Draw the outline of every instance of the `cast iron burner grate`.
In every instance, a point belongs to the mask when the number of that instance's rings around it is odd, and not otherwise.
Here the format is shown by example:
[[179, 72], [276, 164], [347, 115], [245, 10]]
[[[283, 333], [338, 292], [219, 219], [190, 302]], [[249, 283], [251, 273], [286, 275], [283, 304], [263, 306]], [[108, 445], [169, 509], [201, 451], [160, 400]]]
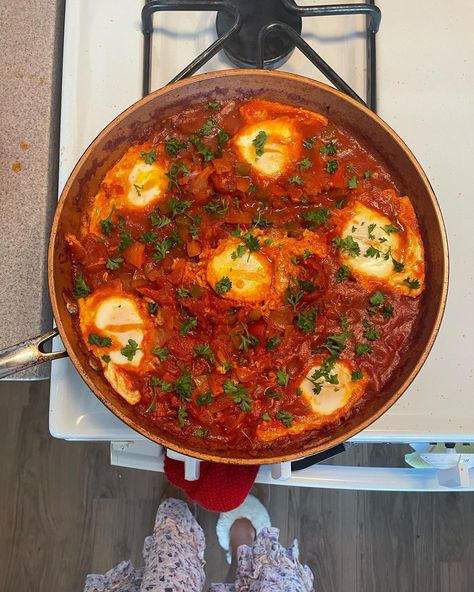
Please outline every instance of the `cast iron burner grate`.
[[379, 28], [381, 17], [380, 9], [374, 4], [375, 0], [369, 0], [365, 3], [352, 4], [319, 5], [300, 7], [292, 0], [232, 0], [148, 0], [142, 10], [142, 29], [144, 37], [143, 97], [150, 93], [151, 69], [151, 45], [153, 29], [153, 16], [154, 12], [173, 11], [218, 11], [216, 21], [217, 39], [169, 82], [171, 83], [192, 75], [222, 49], [233, 63], [240, 67], [278, 68], [286, 61], [296, 47], [319, 69], [334, 86], [360, 102], [365, 103], [362, 99], [301, 36], [302, 18], [307, 17], [365, 14], [367, 19], [367, 105], [376, 112], [376, 57], [375, 36]]

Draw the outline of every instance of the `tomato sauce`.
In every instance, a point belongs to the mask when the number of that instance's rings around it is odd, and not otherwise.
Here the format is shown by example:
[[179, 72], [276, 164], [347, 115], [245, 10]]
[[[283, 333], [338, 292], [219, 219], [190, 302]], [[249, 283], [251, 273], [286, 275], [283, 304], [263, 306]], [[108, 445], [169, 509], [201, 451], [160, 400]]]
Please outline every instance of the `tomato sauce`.
[[[314, 356], [344, 360], [354, 372], [369, 378], [363, 395], [351, 413], [382, 391], [408, 345], [419, 311], [419, 300], [373, 280], [367, 285], [342, 269], [337, 241], [338, 219], [356, 200], [393, 219], [393, 208], [385, 190], [397, 190], [397, 184], [377, 155], [367, 152], [347, 130], [309, 118], [297, 118], [295, 124], [303, 140], [299, 162], [291, 162], [281, 175], [266, 176], [257, 172], [252, 164], [243, 160], [231, 138], [246, 124], [241, 103], [232, 100], [199, 105], [155, 125], [140, 154], [153, 153], [168, 164], [166, 197], [142, 208], [117, 208], [111, 213], [109, 233], [85, 227], [82, 236], [69, 238], [74, 270], [72, 282], [83, 281], [89, 293], [118, 280], [124, 291], [141, 299], [155, 323], [156, 343], [149, 365], [139, 372], [124, 367], [123, 373], [142, 397], [134, 408], [137, 416], [144, 416], [160, 430], [209, 450], [244, 450], [253, 455], [272, 447], [284, 450], [332, 429], [347, 418], [346, 414], [321, 427], [268, 442], [258, 439], [258, 427], [264, 421], [283, 423], [286, 428], [312, 412], [307, 400], [300, 392], [301, 382], [312, 368]], [[255, 252], [268, 259], [274, 272], [278, 253], [284, 258], [289, 245], [304, 239], [306, 230], [322, 247], [318, 254], [309, 249], [281, 265], [293, 266], [287, 286], [280, 292], [272, 285], [262, 302], [233, 300], [206, 281], [202, 259], [229, 238], [240, 242], [244, 258]], [[122, 182], [103, 184], [103, 192], [111, 202], [125, 191]], [[355, 353], [360, 343], [371, 346], [369, 353]], [[323, 219], [313, 223], [309, 212], [320, 211]], [[371, 304], [376, 293], [382, 294], [383, 304]], [[369, 341], [366, 336], [369, 325], [377, 337]], [[225, 276], [221, 288], [226, 291]]]

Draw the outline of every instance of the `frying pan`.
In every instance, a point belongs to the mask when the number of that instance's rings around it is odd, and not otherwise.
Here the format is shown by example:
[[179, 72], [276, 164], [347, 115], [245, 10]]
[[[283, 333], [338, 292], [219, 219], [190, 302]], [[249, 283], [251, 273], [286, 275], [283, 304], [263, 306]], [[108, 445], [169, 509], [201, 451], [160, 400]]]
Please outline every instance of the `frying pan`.
[[[434, 193], [422, 168], [408, 148], [387, 124], [362, 104], [331, 87], [304, 77], [281, 72], [257, 70], [229, 70], [196, 76], [160, 89], [137, 102], [113, 120], [97, 137], [83, 154], [65, 185], [53, 220], [48, 255], [48, 277], [50, 296], [57, 329], [39, 337], [0, 352], [0, 377], [39, 363], [68, 355], [86, 384], [102, 403], [129, 426], [147, 438], [175, 451], [204, 460], [241, 464], [260, 464], [280, 462], [315, 454], [341, 443], [367, 427], [395, 403], [407, 388], [423, 364], [432, 346], [441, 322], [447, 296], [448, 278], [448, 252], [446, 235], [441, 213]], [[424, 243], [426, 263], [426, 286], [422, 297], [420, 318], [413, 333], [411, 346], [402, 357], [399, 365], [382, 391], [334, 431], [305, 441], [279, 452], [278, 446], [258, 454], [232, 449], [213, 452], [166, 434], [144, 417], [138, 417], [132, 408], [113, 390], [100, 371], [95, 369], [74, 328], [70, 302], [65, 299], [65, 292], [71, 285], [71, 266], [64, 237], [66, 233], [77, 233], [81, 222], [81, 212], [89, 196], [95, 195], [105, 174], [122, 156], [131, 144], [144, 141], [156, 123], [191, 106], [212, 100], [247, 99], [256, 97], [302, 107], [324, 114], [336, 124], [350, 130], [362, 145], [380, 158], [395, 177], [400, 192], [410, 196], [418, 218]], [[67, 351], [46, 353], [42, 350], [43, 343], [58, 333]]]

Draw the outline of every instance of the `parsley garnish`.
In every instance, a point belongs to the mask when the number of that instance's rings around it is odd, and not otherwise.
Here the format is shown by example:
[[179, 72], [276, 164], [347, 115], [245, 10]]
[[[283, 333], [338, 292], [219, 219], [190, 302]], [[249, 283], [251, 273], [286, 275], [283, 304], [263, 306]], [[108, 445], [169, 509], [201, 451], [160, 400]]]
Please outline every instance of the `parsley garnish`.
[[232, 282], [228, 276], [224, 276], [216, 283], [215, 287], [215, 291], [219, 294], [223, 294], [228, 292], [232, 287]]
[[178, 242], [178, 236], [174, 231], [173, 234], [156, 243], [154, 249], [153, 260], [157, 263], [163, 260], [167, 254]]
[[263, 155], [264, 153], [264, 148], [265, 144], [268, 139], [268, 136], [266, 132], [262, 130], [260, 130], [257, 135], [252, 141], [252, 145], [253, 144], [255, 148], [256, 156], [259, 157]]
[[323, 224], [327, 221], [331, 214], [331, 210], [324, 208], [320, 207], [313, 210], [306, 211], [301, 214], [304, 220], [312, 223], [317, 226], [321, 226]]
[[194, 348], [195, 353], [210, 361], [210, 362], [214, 364], [216, 363], [216, 359], [209, 344], [207, 342], [206, 344], [200, 345], [196, 345]]
[[208, 162], [212, 161], [214, 157], [210, 148], [205, 145], [197, 136], [190, 137], [190, 141], [193, 145], [198, 153], [201, 155], [203, 162]]
[[95, 333], [90, 333], [88, 337], [88, 341], [90, 345], [95, 345], [98, 347], [110, 347], [112, 344], [112, 339], [109, 337], [103, 337]]
[[335, 274], [336, 281], [339, 283], [343, 281], [348, 278], [350, 274], [350, 270], [348, 266], [346, 265], [341, 265], [343, 266], [339, 267]]
[[375, 240], [375, 236], [372, 234], [374, 229], [376, 228], [376, 223], [372, 223], [368, 225], [368, 238], [372, 240]]
[[363, 334], [364, 338], [371, 341], [375, 341], [379, 339], [380, 335], [380, 330], [378, 329], [373, 325], [366, 319], [362, 323], [366, 330]]
[[271, 421], [270, 414], [269, 416], [268, 412], [266, 412], [262, 414], [262, 420], [267, 422], [270, 421]]
[[158, 240], [158, 235], [153, 231], [147, 231], [143, 233], [142, 233], [139, 238], [138, 240], [143, 243], [147, 244], [148, 243], [152, 243]]
[[150, 152], [147, 152], [143, 150], [141, 151], [140, 156], [144, 159], [146, 164], [151, 165], [157, 160], [157, 156], [156, 152], [157, 150], [155, 146]]
[[343, 239], [339, 237], [335, 237], [332, 244], [337, 248], [346, 253], [350, 256], [354, 257], [360, 255], [360, 245], [353, 239], [351, 235], [349, 235]]
[[131, 231], [123, 230], [119, 232], [120, 243], [119, 244], [119, 250], [122, 251], [126, 249], [134, 243], [131, 233], [129, 232]]
[[354, 175], [352, 175], [348, 180], [347, 186], [351, 189], [356, 189], [357, 187], [357, 177]]
[[227, 212], [229, 208], [229, 202], [223, 198], [219, 198], [211, 201], [207, 204], [202, 207], [202, 210], [219, 216], [224, 216]]
[[122, 264], [124, 260], [122, 257], [118, 257], [114, 259], [108, 258], [106, 264], [106, 268], [110, 270], [115, 270], [119, 269], [121, 262]]
[[181, 336], [185, 336], [192, 330], [197, 327], [197, 319], [196, 317], [192, 317], [190, 316], [185, 319], [181, 325], [180, 329], [179, 330], [179, 335]]
[[150, 220], [152, 225], [158, 228], [161, 228], [171, 223], [171, 219], [166, 216], [162, 215], [159, 215], [157, 211], [152, 211], [149, 215]]
[[228, 379], [226, 379], [223, 385], [224, 392], [232, 397], [235, 403], [239, 406], [241, 410], [246, 412], [251, 410], [253, 401], [251, 397], [248, 393], [248, 389]]
[[272, 389], [267, 389], [264, 394], [268, 398], [279, 400], [281, 399], [281, 393]]
[[418, 279], [411, 279], [410, 277], [406, 277], [403, 281], [408, 287], [411, 290], [420, 288], [420, 283]]
[[285, 295], [286, 302], [292, 306], [294, 311], [296, 311], [297, 306], [299, 302], [304, 295], [304, 292], [301, 290], [293, 291], [293, 288], [290, 286], [288, 286]]
[[307, 157], [297, 163], [297, 166], [303, 171], [309, 169], [312, 165], [312, 161], [308, 158]]
[[165, 141], [165, 149], [168, 154], [173, 157], [176, 157], [179, 151], [187, 147], [188, 143], [185, 141], [180, 141], [175, 138], [171, 138]]
[[277, 384], [281, 386], [288, 386], [289, 376], [285, 370], [279, 369], [277, 372]]
[[299, 279], [297, 279], [299, 287], [306, 292], [310, 293], [316, 290], [316, 286], [313, 282], [306, 280]]
[[383, 304], [384, 302], [384, 296], [380, 291], [376, 291], [373, 295], [370, 296], [369, 301], [373, 306], [377, 307]]
[[390, 235], [391, 233], [400, 232], [400, 228], [399, 228], [395, 226], [390, 223], [390, 224], [382, 226], [383, 230], [388, 234]]
[[161, 362], [164, 362], [169, 356], [169, 352], [168, 348], [164, 347], [161, 348], [157, 346], [155, 346], [152, 350], [152, 354], [153, 354], [158, 357]]
[[138, 196], [141, 196], [141, 192], [142, 192], [144, 188], [144, 184], [142, 185], [134, 184], [134, 187]]
[[314, 136], [311, 138], [307, 139], [303, 139], [303, 141], [302, 142], [304, 147], [309, 150], [313, 148], [314, 144], [317, 142], [317, 138], [318, 137]]
[[321, 146], [320, 146], [319, 150], [321, 154], [325, 155], [326, 156], [334, 156], [336, 153], [338, 148], [338, 144], [335, 142], [330, 142], [326, 144]]
[[250, 232], [252, 231], [247, 231], [242, 237], [249, 251], [249, 255], [248, 259], [250, 259], [250, 256], [251, 252], [258, 251], [262, 248], [261, 247], [259, 239]]
[[132, 339], [129, 339], [127, 345], [120, 350], [120, 353], [125, 357], [131, 362], [133, 358], [139, 349], [140, 349], [137, 342]]
[[330, 356], [332, 357], [325, 358], [321, 364], [320, 368], [316, 369], [311, 376], [306, 378], [313, 384], [313, 391], [315, 395], [320, 394], [324, 382], [327, 382], [331, 384], [339, 384], [338, 375], [335, 373], [331, 374], [334, 368], [336, 360], [336, 356]]
[[209, 433], [209, 429], [207, 428], [199, 427], [194, 429], [193, 435], [199, 437], [203, 437], [201, 438], [207, 437]]
[[308, 311], [303, 311], [299, 313], [297, 318], [296, 325], [302, 332], [306, 334], [311, 333], [315, 331], [315, 327], [317, 316], [317, 309], [312, 309]]
[[372, 245], [370, 246], [369, 246], [365, 253], [364, 257], [369, 257], [378, 259], [381, 255], [381, 251]]
[[150, 380], [151, 380], [152, 387], [160, 387], [163, 392], [169, 392], [173, 390], [173, 388], [172, 384], [167, 382], [160, 378], [153, 376], [152, 376]]
[[213, 398], [212, 392], [209, 390], [204, 393], [198, 395], [196, 401], [199, 406], [202, 406], [207, 405], [211, 403]]
[[189, 290], [184, 288], [178, 287], [177, 289], [177, 293], [180, 298], [187, 298], [190, 296], [190, 292]]
[[326, 340], [326, 343], [322, 346], [333, 356], [338, 356], [345, 349], [348, 333], [344, 332], [345, 333], [329, 335]]
[[107, 355], [102, 355], [101, 358], [103, 361], [107, 363], [110, 362], [111, 358], [110, 355], [105, 354]]
[[238, 258], [242, 257], [245, 253], [245, 246], [243, 245], [238, 245], [235, 251], [232, 252], [231, 255], [232, 260], [236, 260]]
[[369, 170], [368, 170], [363, 173], [364, 180], [365, 179], [366, 179], [370, 178], [373, 174], [373, 172]]
[[288, 179], [288, 183], [291, 184], [295, 184], [299, 186], [305, 185], [303, 179], [297, 175], [294, 176]]
[[192, 397], [191, 397], [194, 387], [193, 378], [189, 371], [186, 370], [176, 381], [174, 385], [174, 390], [179, 396], [181, 401], [190, 401]]
[[76, 278], [74, 287], [73, 292], [74, 297], [77, 299], [88, 296], [90, 293], [90, 289], [87, 285], [84, 278], [82, 273], [79, 273]]
[[182, 176], [186, 177], [190, 174], [185, 164], [182, 162], [176, 163], [176, 162], [172, 164], [169, 171], [164, 175], [169, 178], [168, 189], [170, 191], [173, 187], [177, 189], [180, 194], [181, 192], [181, 187], [178, 181], [179, 172], [182, 171]]
[[362, 371], [358, 370], [356, 370], [351, 372], [351, 381], [355, 382], [356, 381], [360, 380], [363, 378], [363, 374]]
[[290, 412], [283, 410], [279, 410], [275, 415], [276, 419], [282, 423], [286, 427], [291, 427], [293, 423], [294, 417]]
[[335, 159], [331, 159], [326, 163], [325, 168], [326, 172], [330, 174], [333, 174], [338, 170], [339, 166], [338, 161]]
[[155, 302], [149, 302], [147, 308], [147, 309], [150, 314], [154, 314], [157, 312], [159, 304]]
[[184, 427], [187, 423], [187, 411], [185, 407], [181, 405], [178, 409], [178, 422], [181, 427]]
[[404, 269], [404, 265], [403, 263], [396, 260], [392, 257], [392, 262], [394, 269], [395, 272], [402, 272]]
[[266, 349], [270, 351], [274, 351], [277, 346], [281, 343], [281, 339], [277, 336], [268, 339], [266, 343]]
[[221, 102], [217, 101], [212, 101], [214, 102], [209, 102], [207, 106], [209, 108], [207, 109], [216, 110], [220, 110], [221, 106]]
[[115, 226], [112, 221], [112, 215], [115, 209], [115, 205], [113, 205], [109, 214], [106, 219], [100, 220], [99, 222], [101, 229], [102, 234], [110, 238], [111, 234], [111, 233]]
[[382, 316], [386, 319], [393, 317], [394, 317], [394, 310], [393, 306], [389, 304], [385, 304], [382, 308], [381, 310]]
[[372, 351], [372, 346], [368, 344], [360, 343], [356, 343], [355, 348], [355, 354], [360, 356], [371, 353]]
[[212, 131], [217, 127], [217, 122], [214, 116], [211, 116], [196, 133], [200, 136], [202, 137], [206, 137], [210, 135], [211, 135]]
[[239, 335], [241, 342], [239, 345], [239, 350], [247, 351], [250, 346], [255, 348], [259, 344], [259, 340], [250, 333], [246, 324], [242, 323], [243, 331]]

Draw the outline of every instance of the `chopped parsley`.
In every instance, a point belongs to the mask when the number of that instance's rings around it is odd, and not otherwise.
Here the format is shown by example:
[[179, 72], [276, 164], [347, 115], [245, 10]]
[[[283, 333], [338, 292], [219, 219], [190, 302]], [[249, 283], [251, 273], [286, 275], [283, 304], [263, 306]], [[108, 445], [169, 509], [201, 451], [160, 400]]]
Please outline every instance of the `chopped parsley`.
[[181, 200], [174, 198], [168, 199], [168, 206], [170, 210], [172, 217], [175, 217], [176, 215], [183, 214], [191, 205], [193, 201], [187, 201]]
[[151, 151], [147, 152], [143, 150], [140, 152], [140, 156], [144, 159], [146, 164], [151, 165], [157, 160], [157, 148], [153, 147]]
[[157, 346], [155, 346], [152, 350], [152, 354], [158, 357], [158, 359], [162, 362], [164, 362], [169, 356], [169, 352], [168, 348], [164, 347], [161, 348]]
[[199, 138], [195, 136], [191, 136], [190, 141], [193, 145], [198, 153], [201, 157], [204, 162], [211, 162], [214, 158], [213, 154], [210, 148], [203, 143]]
[[107, 363], [111, 361], [111, 359], [110, 355], [106, 354], [104, 355], [102, 355], [101, 358], [103, 361]]
[[187, 369], [176, 381], [174, 385], [174, 390], [178, 395], [182, 401], [190, 401], [192, 397], [192, 393], [194, 389], [193, 377]]
[[382, 308], [381, 310], [382, 316], [386, 319], [393, 317], [394, 317], [394, 310], [393, 306], [389, 304], [385, 304]]
[[281, 386], [288, 386], [289, 376], [285, 370], [279, 369], [277, 372], [277, 384]]
[[401, 262], [396, 260], [392, 257], [392, 261], [393, 267], [395, 272], [402, 272], [404, 269], [404, 263]]
[[203, 438], [208, 436], [209, 432], [209, 430], [208, 428], [198, 427], [194, 429], [193, 436], [199, 437]]
[[163, 215], [159, 215], [157, 211], [152, 211], [149, 215], [149, 216], [151, 223], [154, 227], [161, 228], [171, 223], [171, 219], [166, 216]]
[[242, 237], [249, 251], [249, 260], [251, 252], [258, 251], [261, 249], [260, 241], [259, 241], [258, 237], [254, 236], [251, 231], [247, 231]]
[[279, 410], [275, 415], [276, 419], [282, 423], [286, 427], [291, 427], [293, 423], [294, 418], [293, 414], [289, 412], [284, 410]]
[[207, 405], [211, 403], [213, 398], [212, 392], [209, 390], [197, 396], [196, 401], [199, 406], [202, 406]]
[[142, 192], [144, 188], [144, 184], [142, 185], [134, 184], [134, 187], [138, 196], [141, 196], [141, 192]]
[[384, 302], [384, 296], [381, 292], [377, 290], [375, 293], [370, 296], [369, 301], [373, 306], [377, 307], [383, 304]]
[[308, 139], [303, 139], [303, 141], [302, 142], [304, 147], [309, 150], [313, 148], [314, 145], [317, 141], [317, 137], [315, 136], [312, 137]]
[[178, 422], [181, 427], [184, 427], [187, 423], [187, 412], [186, 407], [182, 406], [181, 405], [178, 409]]
[[326, 339], [326, 343], [323, 346], [331, 355], [337, 357], [345, 349], [348, 333], [344, 332], [345, 333], [329, 335]]
[[86, 283], [83, 274], [79, 273], [76, 278], [74, 287], [73, 292], [74, 297], [77, 299], [88, 296], [90, 293], [90, 289]]
[[209, 136], [212, 132], [217, 127], [217, 122], [214, 116], [210, 116], [200, 129], [196, 132], [198, 136], [205, 137]]
[[120, 350], [120, 353], [125, 357], [131, 362], [133, 358], [139, 349], [140, 349], [137, 342], [133, 339], [129, 339], [127, 345]]
[[356, 343], [355, 348], [355, 354], [360, 356], [368, 354], [372, 352], [372, 346], [368, 344], [362, 343]]
[[317, 226], [321, 226], [322, 224], [326, 223], [331, 214], [331, 212], [328, 208], [319, 207], [314, 210], [305, 211], [301, 214], [304, 220], [313, 224]]
[[297, 163], [297, 165], [300, 169], [300, 170], [304, 171], [308, 169], [312, 166], [312, 161], [308, 158], [307, 157]]
[[303, 179], [297, 175], [294, 176], [288, 179], [288, 183], [291, 184], [295, 184], [299, 186], [305, 185]]
[[169, 138], [165, 143], [165, 149], [168, 154], [173, 157], [177, 157], [179, 151], [186, 148], [189, 144], [185, 141], [180, 141], [175, 138]]
[[219, 101], [212, 101], [208, 103], [207, 107], [211, 110], [220, 110], [221, 108], [221, 102]]
[[153, 259], [155, 263], [161, 262], [165, 257], [170, 250], [178, 243], [178, 236], [174, 231], [173, 234], [156, 243], [154, 249]]
[[310, 293], [316, 290], [316, 285], [312, 282], [307, 280], [303, 280], [298, 278], [298, 284], [301, 289], [306, 292]]
[[108, 258], [106, 264], [106, 268], [110, 270], [116, 270], [120, 268], [121, 262], [122, 264], [124, 260], [122, 257], [118, 257], [114, 259]]
[[153, 395], [152, 399], [150, 403], [150, 404], [145, 411], [145, 413], [148, 413], [156, 411], [156, 401], [157, 395], [156, 397], [156, 392], [154, 392]]
[[119, 232], [120, 243], [119, 244], [119, 250], [122, 251], [126, 249], [132, 245], [134, 242], [130, 232], [131, 231], [123, 230]]
[[365, 319], [362, 324], [366, 330], [364, 331], [363, 336], [366, 339], [371, 341], [375, 341], [379, 339], [380, 335], [380, 330], [378, 329], [366, 319]]
[[173, 385], [160, 378], [153, 376], [152, 375], [151, 380], [152, 387], [159, 387], [164, 392], [171, 392], [173, 389]]
[[389, 236], [391, 233], [400, 232], [400, 228], [399, 228], [395, 226], [390, 223], [390, 224], [382, 226], [383, 229]]
[[270, 421], [271, 421], [270, 414], [269, 416], [268, 412], [266, 412], [262, 414], [262, 420], [267, 422]]
[[228, 379], [226, 379], [223, 385], [224, 392], [232, 397], [234, 402], [239, 406], [242, 411], [246, 412], [251, 411], [253, 402], [252, 397], [248, 394], [248, 389]]
[[376, 258], [376, 259], [380, 258], [382, 252], [378, 249], [372, 245], [370, 246], [369, 246], [365, 253], [364, 257]]
[[312, 309], [308, 311], [303, 311], [299, 313], [297, 317], [296, 324], [297, 328], [301, 330], [305, 334], [314, 333], [315, 329], [316, 322], [317, 316], [317, 309]]
[[143, 243], [147, 244], [148, 243], [152, 243], [158, 240], [158, 235], [153, 231], [147, 231], [143, 233], [142, 233], [139, 238], [138, 240]]
[[178, 287], [177, 290], [178, 297], [183, 298], [188, 298], [190, 295], [190, 290], [184, 288]]
[[331, 159], [326, 163], [325, 168], [326, 172], [330, 174], [333, 174], [338, 170], [339, 166], [338, 161], [335, 159]]
[[292, 306], [295, 312], [299, 302], [304, 295], [304, 292], [301, 290], [294, 291], [294, 289], [290, 286], [288, 286], [285, 295], [286, 302]]
[[338, 269], [335, 274], [336, 281], [339, 283], [347, 279], [350, 275], [350, 270], [348, 266], [347, 265], [343, 265], [338, 268]]
[[232, 282], [228, 276], [224, 276], [216, 283], [215, 287], [215, 291], [219, 294], [223, 294], [228, 292], [232, 287]]
[[355, 241], [351, 235], [349, 235], [343, 239], [339, 237], [334, 237], [332, 244], [341, 251], [346, 253], [350, 256], [354, 257], [360, 255], [360, 247], [359, 243]]
[[356, 370], [351, 372], [351, 381], [355, 382], [356, 381], [360, 380], [363, 378], [363, 374], [362, 371], [358, 370]]
[[373, 172], [369, 170], [368, 170], [363, 173], [364, 180], [365, 179], [366, 179], [370, 178], [373, 174]]
[[239, 350], [248, 351], [248, 348], [251, 347], [255, 348], [260, 344], [259, 339], [252, 335], [249, 331], [247, 325], [242, 323], [243, 331], [242, 333], [238, 334], [241, 341], [238, 348]]
[[109, 214], [106, 219], [100, 220], [99, 222], [101, 229], [102, 234], [108, 237], [110, 237], [113, 230], [115, 226], [112, 221], [112, 215], [115, 209], [115, 205], [113, 205]]
[[196, 345], [194, 348], [195, 353], [210, 361], [210, 362], [214, 364], [216, 363], [216, 359], [209, 344], [207, 342], [206, 344], [200, 345]]
[[326, 156], [334, 156], [336, 153], [338, 148], [338, 144], [335, 142], [330, 142], [326, 144], [321, 146], [320, 146], [319, 150], [321, 154], [325, 155]]
[[277, 336], [268, 339], [266, 343], [266, 349], [270, 351], [274, 351], [277, 346], [281, 343], [281, 339]]
[[357, 189], [357, 177], [354, 175], [351, 176], [347, 182], [347, 187], [348, 185], [349, 189]]
[[313, 392], [315, 395], [319, 395], [323, 385], [325, 381], [331, 384], [339, 384], [338, 376], [336, 373], [332, 373], [336, 362], [336, 356], [332, 356], [324, 359], [320, 367], [313, 372], [311, 376], [306, 378], [312, 383], [313, 387]]
[[195, 328], [197, 327], [197, 319], [196, 317], [192, 317], [190, 316], [185, 319], [181, 325], [180, 329], [179, 330], [179, 335], [181, 336], [185, 336], [191, 331]]
[[279, 400], [281, 399], [281, 393], [272, 389], [267, 389], [265, 392], [265, 396], [272, 399]]
[[236, 250], [234, 250], [231, 254], [231, 256], [232, 260], [236, 260], [238, 258], [242, 257], [245, 253], [245, 246], [241, 244], [237, 246]]
[[256, 156], [259, 157], [263, 155], [264, 153], [264, 146], [268, 139], [268, 135], [265, 131], [261, 130], [262, 131], [259, 131], [256, 137], [252, 140], [252, 144], [253, 144], [255, 148]]
[[96, 345], [98, 347], [110, 347], [112, 344], [112, 339], [109, 337], [104, 337], [99, 335], [95, 333], [90, 333], [88, 337], [88, 343], [92, 345]]
[[202, 210], [209, 213], [219, 216], [224, 216], [227, 212], [229, 208], [229, 204], [228, 201], [221, 197], [222, 198], [215, 199], [211, 201], [207, 204], [202, 207]]
[[410, 277], [406, 277], [403, 281], [408, 287], [411, 290], [420, 288], [420, 283], [418, 279], [411, 279]]
[[372, 240], [375, 240], [375, 235], [372, 234], [374, 229], [376, 228], [376, 223], [372, 223], [368, 225], [368, 238]]

